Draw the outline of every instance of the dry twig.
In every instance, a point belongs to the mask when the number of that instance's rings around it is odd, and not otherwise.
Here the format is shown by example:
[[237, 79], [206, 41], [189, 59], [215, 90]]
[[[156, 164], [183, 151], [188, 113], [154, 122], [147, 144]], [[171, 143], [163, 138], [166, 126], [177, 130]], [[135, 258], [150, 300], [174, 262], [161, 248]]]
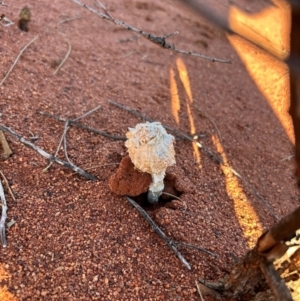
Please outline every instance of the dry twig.
[[66, 61], [68, 58], [71, 52], [72, 46], [71, 48], [71, 44], [68, 39], [65, 38], [66, 41], [68, 45], [68, 50], [65, 56], [59, 65], [53, 73], [53, 75], [56, 75], [57, 73]]
[[4, 6], [8, 7], [8, 5], [2, 1], [0, 1], [0, 3], [3, 7]]
[[16, 201], [16, 200], [9, 184], [5, 176], [1, 170], [0, 169], [0, 173], [4, 181], [11, 196], [14, 201]]
[[175, 245], [183, 246], [203, 252], [214, 257], [215, 258], [219, 257], [216, 254], [205, 249], [197, 246], [194, 246], [194, 245], [182, 242], [174, 242]]
[[81, 18], [81, 16], [77, 16], [79, 17], [74, 17], [66, 19], [63, 20], [58, 23], [58, 25], [60, 25], [64, 23], [70, 22], [71, 21], [76, 20]]
[[[120, 140], [124, 141], [128, 139], [126, 137], [116, 136], [110, 134], [104, 131], [101, 131], [84, 125], [73, 120], [69, 120], [69, 124], [77, 127], [83, 129], [85, 129], [93, 133], [98, 134], [111, 139], [116, 140]], [[55, 119], [62, 122], [66, 122], [68, 120], [59, 116], [50, 114], [45, 112], [40, 111], [39, 113], [42, 115]]]
[[25, 47], [23, 47], [19, 54], [12, 65], [3, 79], [0, 83], [0, 86], [4, 83], [7, 78], [14, 67], [21, 56], [24, 52], [38, 37], [37, 35], [36, 37], [29, 42]]
[[11, 129], [3, 125], [0, 125], [1, 130], [6, 132], [28, 147], [29, 147], [37, 152], [42, 156], [49, 160], [57, 163], [65, 167], [70, 169], [86, 178], [86, 179], [91, 180], [96, 180], [96, 177], [86, 172], [80, 168], [74, 165], [64, 161], [50, 154], [45, 151], [24, 138], [20, 135], [15, 132]]
[[212, 62], [217, 62], [229, 64], [233, 62], [231, 60], [221, 59], [210, 57], [199, 53], [188, 51], [177, 49], [174, 45], [167, 42], [167, 38], [179, 33], [177, 31], [173, 33], [163, 36], [157, 36], [141, 30], [130, 25], [120, 20], [115, 19], [111, 15], [103, 5], [98, 1], [99, 4], [105, 13], [105, 14], [83, 3], [78, 0], [69, 0], [84, 8], [91, 12], [96, 14], [103, 19], [113, 22], [115, 25], [124, 27], [128, 30], [132, 31], [164, 49], [169, 49], [176, 53], [193, 56], [201, 58], [208, 60]]
[[221, 134], [216, 124], [212, 118], [207, 114], [202, 111], [196, 104], [195, 106], [196, 108], [200, 113], [202, 115], [211, 122], [211, 123], [214, 127], [218, 136], [219, 139], [222, 143], [222, 139]]
[[7, 246], [5, 231], [5, 224], [7, 216], [6, 211], [7, 213], [7, 205], [3, 188], [2, 183], [0, 180], [0, 195], [2, 207], [2, 211], [0, 223], [0, 234], [2, 246], [5, 247]]
[[175, 253], [180, 260], [188, 269], [189, 270], [191, 270], [191, 266], [189, 264], [183, 256], [178, 250], [176, 247], [176, 244], [166, 236], [164, 232], [158, 227], [145, 210], [140, 206], [132, 199], [130, 197], [126, 196], [126, 198], [132, 206], [134, 206], [145, 219], [152, 228], [167, 244]]
[[187, 205], [185, 201], [184, 201], [180, 198], [174, 195], [163, 191], [162, 194], [170, 196], [180, 201], [184, 206], [184, 210], [188, 209], [187, 208]]
[[195, 285], [196, 283], [197, 290], [201, 299], [201, 301], [204, 301], [204, 299], [203, 299], [199, 284], [198, 283], [196, 279], [195, 281]]

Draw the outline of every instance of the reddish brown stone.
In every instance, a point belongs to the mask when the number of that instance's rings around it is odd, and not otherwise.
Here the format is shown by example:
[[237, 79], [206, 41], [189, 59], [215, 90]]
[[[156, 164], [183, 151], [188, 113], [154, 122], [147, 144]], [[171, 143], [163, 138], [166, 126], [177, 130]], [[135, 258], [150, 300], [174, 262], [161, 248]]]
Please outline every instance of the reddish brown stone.
[[138, 171], [134, 166], [129, 156], [125, 156], [122, 160], [116, 173], [110, 178], [109, 182], [109, 186], [111, 191], [119, 195], [137, 196], [147, 191], [151, 182], [151, 175], [149, 174]]

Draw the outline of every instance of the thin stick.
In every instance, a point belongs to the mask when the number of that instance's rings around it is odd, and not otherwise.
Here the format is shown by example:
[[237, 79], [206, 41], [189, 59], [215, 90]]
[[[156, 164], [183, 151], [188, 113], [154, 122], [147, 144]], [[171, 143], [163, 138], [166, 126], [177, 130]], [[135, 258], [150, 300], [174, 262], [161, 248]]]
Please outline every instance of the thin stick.
[[2, 183], [0, 180], [0, 195], [2, 207], [2, 211], [0, 223], [0, 234], [2, 246], [3, 247], [5, 248], [7, 245], [5, 231], [5, 224], [7, 216], [6, 211], [7, 213], [7, 205], [3, 188]]
[[200, 296], [201, 300], [201, 301], [205, 301], [204, 300], [201, 293], [200, 287], [196, 279], [195, 281], [195, 285], [196, 283], [197, 290]]
[[96, 180], [96, 177], [86, 172], [80, 168], [74, 165], [64, 161], [50, 154], [45, 151], [24, 138], [20, 135], [15, 132], [11, 129], [10, 128], [3, 125], [0, 125], [1, 130], [6, 132], [28, 147], [29, 147], [37, 152], [42, 156], [51, 161], [53, 161], [61, 165], [74, 171], [89, 180]]
[[23, 48], [17, 57], [12, 65], [3, 79], [0, 83], [0, 86], [4, 83], [7, 78], [16, 64], [19, 59], [25, 50], [39, 37], [37, 36], [33, 39], [24, 47]]
[[[224, 164], [223, 160], [218, 156], [208, 149], [204, 147], [201, 143], [195, 140], [194, 138], [187, 135], [177, 130], [162, 124], [165, 128], [171, 131], [180, 137], [194, 143], [202, 150], [210, 156], [218, 163], [223, 166], [229, 169], [238, 177], [247, 184], [257, 198], [261, 201], [264, 206], [266, 206], [276, 220], [277, 222], [279, 219], [277, 215], [276, 215], [271, 207], [267, 202], [256, 190], [250, 183], [247, 179], [243, 177], [236, 171], [232, 168], [230, 168]], [[154, 120], [149, 118], [145, 115], [138, 112], [128, 107], [115, 102], [109, 99], [109, 103], [121, 109], [129, 112], [134, 115], [139, 117], [146, 121], [153, 122]]]
[[66, 61], [68, 58], [71, 52], [72, 46], [71, 48], [71, 44], [68, 39], [65, 38], [66, 41], [68, 45], [68, 50], [64, 58], [56, 69], [53, 73], [53, 75], [56, 75], [57, 73]]
[[63, 138], [63, 145], [65, 157], [70, 164], [72, 164], [72, 163], [69, 158], [68, 156], [67, 149], [67, 142], [66, 135], [69, 128], [69, 121], [67, 120], [64, 127], [64, 131], [62, 136]]
[[201, 114], [202, 115], [211, 122], [211, 123], [214, 127], [218, 136], [219, 139], [222, 143], [222, 139], [221, 134], [218, 128], [218, 127], [214, 121], [209, 115], [205, 113], [196, 105], [195, 106], [196, 108]]
[[[98, 134], [111, 139], [115, 140], [119, 140], [126, 141], [127, 139], [126, 137], [116, 136], [110, 134], [104, 131], [101, 131], [82, 124], [71, 120], [68, 123], [82, 129], [85, 129], [93, 133]], [[67, 119], [63, 118], [59, 116], [54, 115], [44, 112], [40, 112], [42, 111], [38, 112], [42, 115], [55, 119], [62, 122], [66, 122]]]
[[0, 173], [6, 185], [11, 196], [14, 201], [16, 201], [16, 200], [9, 184], [5, 176], [1, 170], [0, 169]]
[[280, 162], [288, 160], [288, 161], [294, 157], [295, 157], [295, 155], [292, 155], [285, 157], [281, 159], [280, 158]]
[[97, 110], [101, 108], [101, 105], [98, 105], [98, 106], [92, 109], [84, 114], [83, 115], [71, 120], [72, 121], [74, 122], [79, 120], [85, 117], [86, 117], [91, 114]]
[[174, 242], [174, 244], [183, 246], [197, 250], [201, 252], [203, 252], [214, 257], [215, 258], [219, 257], [216, 254], [209, 251], [203, 248], [196, 246], [194, 246], [194, 245], [182, 242]]
[[133, 207], [134, 206], [145, 219], [152, 228], [167, 244], [175, 253], [182, 263], [186, 266], [188, 270], [191, 270], [191, 266], [189, 264], [183, 256], [178, 250], [176, 247], [175, 243], [167, 237], [163, 231], [158, 227], [145, 210], [140, 206], [132, 199], [130, 197], [126, 196], [126, 198], [130, 203]]
[[63, 20], [58, 23], [58, 25], [60, 25], [64, 23], [70, 22], [71, 21], [76, 20], [81, 18], [81, 16], [77, 16], [79, 17], [75, 17]]
[[225, 165], [223, 165], [226, 169], [230, 170], [235, 176], [239, 178], [249, 187], [252, 192], [268, 209], [272, 214], [277, 222], [278, 220], [279, 222], [279, 218], [276, 214], [272, 208], [268, 203], [258, 192], [250, 183], [248, 180], [235, 170], [234, 169], [229, 167]]
[[93, 8], [83, 3], [78, 0], [69, 0], [93, 13], [97, 14], [101, 18], [112, 22], [118, 26], [122, 26], [128, 30], [132, 31], [164, 49], [169, 49], [176, 53], [184, 54], [185, 55], [189, 55], [201, 58], [208, 60], [212, 62], [217, 62], [231, 64], [232, 62], [231, 60], [227, 60], [210, 57], [206, 56], [202, 54], [178, 49], [172, 44], [167, 43], [167, 38], [178, 33], [176, 32], [163, 36], [156, 36], [147, 32], [143, 31], [128, 24], [120, 20], [114, 19], [107, 11], [101, 3], [100, 5], [106, 14], [104, 14]]
[[8, 7], [8, 5], [2, 1], [0, 1], [0, 4], [3, 6]]
[[188, 209], [187, 208], [186, 202], [184, 201], [180, 198], [172, 194], [166, 192], [162, 192], [162, 194], [163, 194], [173, 197], [178, 200], [182, 202], [184, 206], [184, 210]]

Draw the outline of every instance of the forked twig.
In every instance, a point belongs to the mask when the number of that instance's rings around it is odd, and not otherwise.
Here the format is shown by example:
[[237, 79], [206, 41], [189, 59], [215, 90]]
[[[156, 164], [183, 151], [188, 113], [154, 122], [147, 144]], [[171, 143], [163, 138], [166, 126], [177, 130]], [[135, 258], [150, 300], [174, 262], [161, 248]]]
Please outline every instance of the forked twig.
[[189, 55], [201, 58], [208, 60], [212, 62], [217, 62], [229, 64], [233, 62], [230, 60], [220, 59], [207, 56], [199, 53], [188, 51], [177, 49], [174, 45], [167, 42], [167, 38], [178, 33], [177, 31], [173, 33], [163, 36], [157, 36], [141, 30], [126, 23], [120, 20], [115, 19], [111, 15], [103, 5], [98, 1], [99, 4], [105, 13], [105, 14], [83, 3], [78, 0], [69, 0], [84, 8], [91, 12], [96, 14], [103, 19], [113, 22], [115, 25], [124, 27], [128, 30], [132, 31], [164, 49], [169, 49], [176, 53], [184, 54], [185, 55]]
[[96, 177], [86, 172], [80, 168], [74, 165], [64, 161], [48, 153], [34, 144], [29, 141], [25, 139], [20, 135], [15, 132], [11, 129], [3, 125], [0, 125], [1, 130], [6, 132], [28, 147], [29, 147], [37, 152], [42, 156], [49, 160], [57, 163], [65, 167], [70, 169], [86, 178], [86, 179], [91, 180], [96, 180]]
[[165, 234], [155, 223], [144, 209], [140, 206], [132, 199], [130, 197], [126, 196], [126, 198], [132, 206], [134, 206], [145, 219], [152, 228], [167, 244], [175, 253], [182, 263], [186, 266], [188, 270], [191, 270], [191, 266], [189, 264], [183, 256], [178, 250], [175, 243], [165, 235]]
[[[65, 121], [64, 130], [62, 135], [58, 146], [56, 152], [54, 156], [58, 156], [57, 155], [62, 144], [63, 142], [63, 145], [65, 156], [69, 164], [73, 165], [73, 164], [70, 160], [67, 151], [67, 144], [66, 135], [69, 128], [69, 123], [72, 121], [76, 121], [85, 117], [89, 115], [99, 109], [101, 107], [100, 105], [96, 107], [87, 112], [81, 116], [78, 117], [73, 120], [70, 120], [66, 119]], [[42, 171], [44, 172], [51, 166], [53, 162], [49, 162], [51, 163]]]
[[7, 78], [16, 64], [19, 59], [24, 52], [38, 37], [37, 35], [36, 37], [29, 42], [26, 46], [24, 46], [20, 52], [10, 68], [3, 79], [0, 83], [0, 86], [4, 83]]

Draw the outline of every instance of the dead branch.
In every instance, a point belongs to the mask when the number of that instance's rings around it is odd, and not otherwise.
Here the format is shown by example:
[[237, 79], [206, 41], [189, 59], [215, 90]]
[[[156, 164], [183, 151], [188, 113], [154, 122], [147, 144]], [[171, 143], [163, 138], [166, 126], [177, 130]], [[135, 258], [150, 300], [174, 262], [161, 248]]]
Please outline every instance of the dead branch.
[[0, 125], [1, 130], [6, 132], [25, 145], [30, 148], [37, 152], [42, 156], [49, 160], [61, 165], [64, 167], [68, 168], [81, 175], [87, 179], [90, 180], [96, 180], [96, 177], [86, 172], [80, 168], [74, 165], [64, 161], [50, 154], [45, 151], [24, 138], [9, 128], [3, 125]]
[[[71, 120], [69, 120], [69, 124], [77, 127], [83, 129], [85, 129], [93, 133], [98, 134], [111, 139], [116, 140], [120, 140], [124, 141], [128, 139], [126, 137], [116, 136], [110, 134], [104, 131], [101, 131], [82, 124], [78, 122]], [[50, 114], [45, 112], [40, 111], [39, 113], [42, 115], [49, 117], [62, 122], [66, 122], [68, 120], [59, 116]]]
[[3, 7], [4, 6], [8, 7], [8, 5], [2, 1], [0, 1], [0, 3]]
[[[277, 259], [273, 257], [276, 255], [277, 258], [282, 256], [288, 248], [284, 242], [290, 239], [296, 235], [295, 233], [300, 227], [300, 207], [293, 212], [282, 219], [276, 224], [272, 226], [270, 230], [263, 234], [258, 240], [257, 245], [258, 251], [266, 256], [270, 259]], [[283, 247], [286, 246], [286, 248]]]
[[[233, 268], [231, 272], [226, 278], [216, 282], [210, 282], [200, 279], [199, 281], [211, 289], [216, 290], [224, 296], [237, 298], [243, 300], [247, 295], [247, 300], [251, 300], [250, 296], [255, 296], [258, 292], [255, 288], [260, 288], [260, 293], [264, 296], [270, 296], [259, 300], [272, 300], [289, 301], [293, 300], [291, 294], [284, 281], [280, 277], [273, 264], [274, 260], [286, 255], [287, 248], [294, 246], [292, 242], [296, 236], [296, 230], [300, 229], [300, 207], [274, 225], [258, 239], [255, 248], [247, 252], [243, 259]], [[295, 272], [299, 272], [299, 265], [296, 270], [288, 264], [287, 258], [285, 258], [285, 268], [281, 265], [277, 266], [275, 261], [275, 265], [283, 271], [282, 269], [290, 270], [290, 273]], [[268, 289], [268, 285], [272, 289], [273, 295]], [[299, 261], [297, 257], [293, 260]], [[285, 280], [293, 282], [295, 280]]]
[[20, 52], [10, 68], [3, 79], [0, 83], [0, 87], [3, 84], [13, 69], [19, 59], [24, 52], [38, 37], [37, 35], [35, 38], [31, 40], [28, 44], [24, 46]]
[[264, 275], [269, 286], [272, 290], [277, 299], [277, 300], [284, 301], [293, 301], [291, 294], [284, 281], [278, 274], [278, 273], [271, 262], [266, 261], [266, 262], [260, 264], [260, 266], [261, 270]]
[[2, 183], [0, 180], [0, 195], [2, 207], [2, 211], [0, 223], [0, 235], [3, 248], [4, 247], [8, 246], [7, 245], [5, 231], [5, 224], [7, 216], [6, 211], [7, 213], [7, 205], [3, 188]]
[[[224, 163], [222, 159], [211, 151], [205, 147], [198, 141], [193, 137], [189, 136], [182, 132], [172, 128], [163, 124], [162, 124], [165, 128], [172, 132], [179, 137], [188, 141], [195, 143], [197, 146], [199, 148], [211, 157], [219, 164], [228, 168]], [[277, 216], [272, 208], [256, 190], [250, 183], [250, 182], [239, 173], [235, 170], [231, 168], [229, 168], [234, 174], [236, 176], [242, 180], [251, 190], [254, 194], [271, 213], [277, 222], [279, 220], [278, 216]], [[139, 113], [139, 112], [128, 107], [111, 100], [107, 101], [113, 105], [134, 115], [144, 120], [151, 122], [155, 121], [156, 120], [150, 118], [143, 114]]]
[[132, 199], [130, 197], [126, 196], [126, 198], [131, 205], [134, 206], [145, 219], [152, 228], [167, 244], [175, 253], [182, 263], [186, 266], [188, 270], [191, 270], [191, 266], [189, 264], [185, 259], [181, 253], [180, 253], [176, 247], [176, 244], [166, 236], [164, 232], [158, 227], [145, 210], [140, 206]]
[[179, 32], [175, 32], [164, 36], [157, 36], [141, 30], [130, 25], [120, 20], [113, 18], [109, 12], [104, 7], [101, 3], [100, 5], [105, 13], [105, 14], [83, 3], [78, 0], [69, 0], [93, 13], [97, 14], [101, 18], [114, 23], [115, 25], [124, 27], [128, 30], [132, 31], [164, 49], [168, 49], [173, 51], [173, 52], [196, 57], [202, 58], [208, 60], [212, 62], [217, 62], [231, 64], [232, 62], [231, 60], [221, 59], [210, 57], [199, 53], [188, 51], [178, 49], [172, 44], [167, 43], [167, 38], [168, 38], [178, 33]]
[[0, 142], [2, 146], [3, 150], [3, 154], [0, 156], [3, 157], [5, 159], [9, 158], [12, 154], [13, 153], [2, 131], [0, 131]]

